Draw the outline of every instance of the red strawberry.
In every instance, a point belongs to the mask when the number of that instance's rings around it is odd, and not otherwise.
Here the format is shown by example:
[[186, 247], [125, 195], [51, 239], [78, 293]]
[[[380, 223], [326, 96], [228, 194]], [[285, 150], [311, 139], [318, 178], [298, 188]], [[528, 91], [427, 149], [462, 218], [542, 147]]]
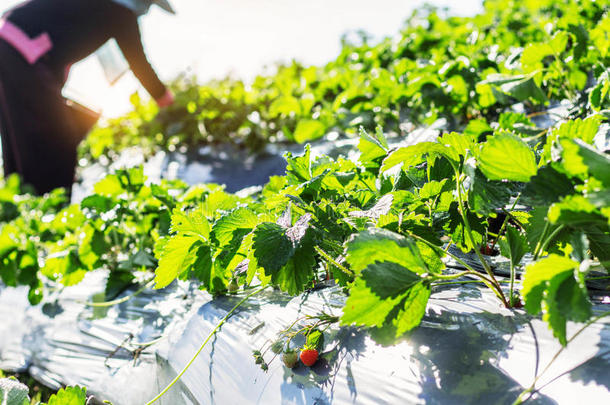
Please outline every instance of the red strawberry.
[[282, 360], [287, 368], [293, 368], [296, 364], [298, 361], [298, 356], [296, 352], [291, 350], [285, 352], [282, 356]]
[[318, 350], [306, 347], [301, 351], [300, 356], [300, 358], [303, 364], [306, 366], [310, 367], [315, 364], [318, 358]]

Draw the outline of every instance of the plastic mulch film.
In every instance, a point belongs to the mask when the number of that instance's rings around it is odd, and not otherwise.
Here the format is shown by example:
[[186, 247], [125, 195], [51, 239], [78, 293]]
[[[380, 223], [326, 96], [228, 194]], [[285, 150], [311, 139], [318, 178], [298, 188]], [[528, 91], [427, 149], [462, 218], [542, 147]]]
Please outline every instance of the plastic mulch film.
[[[383, 346], [383, 339], [353, 327], [335, 327], [326, 331], [327, 339], [320, 359], [312, 369], [301, 365], [291, 370], [285, 368], [279, 358], [271, 363], [266, 373], [256, 364], [251, 354], [301, 316], [323, 312], [339, 315], [346, 297], [338, 287], [327, 287], [291, 298], [270, 289], [246, 301], [213, 337], [179, 382], [160, 400], [160, 404], [488, 404], [510, 404], [547, 366], [560, 347], [545, 323], [522, 312], [503, 309], [492, 293], [474, 284], [457, 287], [435, 288], [422, 324], [396, 345]], [[98, 308], [85, 307], [80, 301], [91, 299], [82, 291], [104, 290], [102, 272], [92, 274], [80, 288], [67, 288], [50, 303], [27, 308], [26, 290], [6, 289], [0, 293], [2, 324], [0, 328], [0, 368], [29, 371], [40, 382], [56, 387], [62, 384], [83, 384], [99, 399], [109, 400], [115, 404], [143, 404], [164, 388], [189, 360], [218, 322], [240, 300], [239, 296], [212, 299], [207, 294], [191, 291], [186, 284], [176, 284], [166, 290], [145, 292], [101, 314]], [[536, 385], [542, 388], [529, 403], [541, 404], [603, 403], [610, 395], [610, 319], [605, 318], [586, 329], [564, 350], [544, 373]], [[568, 323], [568, 336], [572, 336], [582, 325]], [[595, 311], [607, 309], [607, 305], [595, 304]]]

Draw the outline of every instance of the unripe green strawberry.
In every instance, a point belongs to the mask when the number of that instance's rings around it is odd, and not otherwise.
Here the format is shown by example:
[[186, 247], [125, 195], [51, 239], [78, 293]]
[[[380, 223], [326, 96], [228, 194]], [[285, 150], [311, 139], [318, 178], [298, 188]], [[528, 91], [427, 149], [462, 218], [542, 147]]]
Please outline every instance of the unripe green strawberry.
[[231, 293], [237, 292], [237, 291], [239, 288], [239, 286], [236, 280], [234, 279], [232, 279], [229, 284], [227, 288], [228, 292]]
[[292, 350], [287, 350], [282, 356], [282, 360], [286, 367], [289, 368], [294, 368], [298, 361], [298, 356], [296, 352]]

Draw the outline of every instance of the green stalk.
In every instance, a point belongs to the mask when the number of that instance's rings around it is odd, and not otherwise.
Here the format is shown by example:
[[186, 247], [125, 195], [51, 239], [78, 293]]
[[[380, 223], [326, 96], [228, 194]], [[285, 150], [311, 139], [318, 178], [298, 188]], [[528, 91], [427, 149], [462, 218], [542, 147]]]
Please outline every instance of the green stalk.
[[336, 267], [344, 273], [352, 277], [354, 276], [354, 272], [348, 269], [344, 266], [339, 263], [328, 254], [321, 249], [320, 247], [316, 246], [314, 248], [319, 255], [321, 256], [330, 263]]
[[[510, 214], [504, 210], [506, 212], [506, 216], [498, 233], [495, 240], [494, 241], [491, 248], [493, 250], [495, 247], [498, 240], [501, 236], [503, 232], [510, 217]], [[521, 194], [519, 193], [509, 211], [513, 211], [515, 207], [521, 196]]]
[[541, 247], [539, 254], [545, 251], [548, 246], [548, 245], [557, 235], [557, 234], [563, 230], [565, 226], [564, 225], [560, 225], [559, 227], [554, 230], [544, 242]]
[[170, 390], [174, 384], [178, 381], [191, 365], [201, 352], [212, 336], [214, 336], [221, 326], [229, 319], [236, 309], [240, 307], [245, 301], [266, 288], [266, 286], [264, 286], [250, 293], [244, 297], [222, 318], [216, 326], [210, 333], [199, 348], [194, 355], [189, 361], [178, 375], [171, 381], [167, 387], [162, 390], [159, 394], [152, 399], [145, 404], [149, 405], [154, 403]]
[[550, 368], [553, 363], [561, 354], [572, 341], [577, 337], [588, 327], [599, 320], [607, 316], [610, 316], [610, 311], [606, 311], [593, 318], [590, 320], [574, 334], [571, 338], [567, 340], [566, 345], [561, 347], [555, 354], [542, 372], [537, 375], [531, 385], [521, 393], [513, 403], [513, 405], [518, 405], [523, 403], [525, 395], [534, 391], [536, 384], [545, 372]]
[[474, 241], [471, 228], [465, 212], [461, 188], [460, 172], [456, 171], [456, 184], [459, 209], [464, 225], [466, 232], [471, 244], [474, 248], [475, 253], [479, 259], [490, 279], [494, 287], [493, 289], [506, 307], [510, 309], [510, 305], [507, 301], [506, 298], [489, 265], [483, 257]]
[[[480, 278], [485, 285], [493, 291], [500, 300], [505, 301], [503, 295], [499, 294], [494, 283], [482, 274], [475, 270], [465, 262], [455, 255], [454, 255], [442, 248], [431, 243], [415, 234], [409, 233], [409, 237], [410, 236], [426, 244], [432, 248], [450, 256], [451, 257], [463, 266], [468, 269], [468, 271], [460, 273], [460, 277], [464, 275], [471, 275]], [[435, 275], [435, 277], [442, 279], [446, 277], [451, 280], [454, 275], [449, 276]]]
[[542, 245], [543, 241], [546, 236], [547, 233], [550, 226], [550, 223], [547, 221], [544, 228], [539, 240], [538, 241], [535, 248], [533, 261], [537, 260], [540, 253], [540, 249]]
[[514, 288], [516, 272], [516, 269], [511, 259], [510, 268], [510, 281], [509, 294], [509, 298], [511, 306], [513, 305], [514, 299]]

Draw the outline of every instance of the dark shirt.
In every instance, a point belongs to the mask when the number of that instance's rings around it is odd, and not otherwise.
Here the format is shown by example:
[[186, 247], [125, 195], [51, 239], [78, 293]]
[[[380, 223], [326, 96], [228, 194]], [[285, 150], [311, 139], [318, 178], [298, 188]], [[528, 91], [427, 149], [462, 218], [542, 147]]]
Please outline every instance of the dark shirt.
[[134, 12], [125, 7], [110, 0], [31, 0], [12, 9], [8, 14], [8, 20], [20, 28], [32, 38], [46, 32], [50, 37], [54, 47], [45, 57], [45, 61], [53, 71], [62, 77], [67, 67], [91, 54], [112, 37], [116, 40], [130, 67], [134, 74], [153, 98], [158, 98], [164, 95], [166, 89], [147, 60], [143, 48], [137, 18]]

